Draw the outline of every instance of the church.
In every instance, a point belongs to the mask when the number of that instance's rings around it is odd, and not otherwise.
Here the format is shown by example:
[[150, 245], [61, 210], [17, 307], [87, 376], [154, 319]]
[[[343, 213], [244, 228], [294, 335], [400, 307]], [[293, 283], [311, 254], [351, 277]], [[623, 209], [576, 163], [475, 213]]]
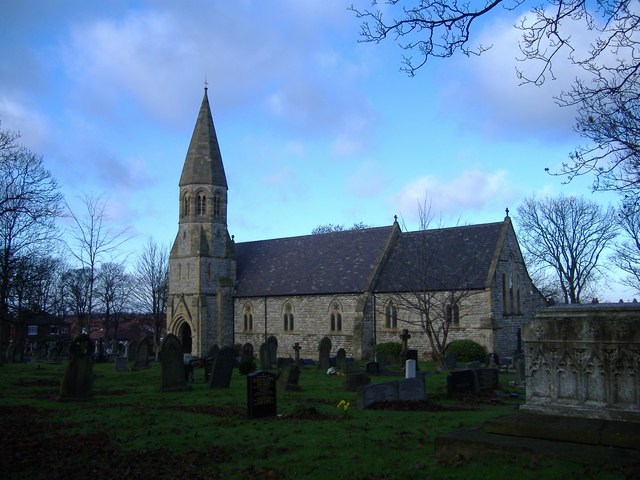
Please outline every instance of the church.
[[425, 331], [425, 322], [448, 330], [447, 342], [457, 339], [472, 339], [499, 355], [509, 355], [519, 348], [519, 330], [545, 302], [529, 277], [508, 212], [503, 220], [492, 223], [403, 233], [397, 221], [388, 226], [259, 241], [236, 243], [227, 229], [228, 186], [206, 88], [179, 181], [179, 211], [178, 232], [169, 257], [169, 290], [167, 310], [167, 331], [179, 337], [186, 353], [204, 357], [214, 344], [218, 346], [251, 343], [256, 349], [270, 337], [277, 338], [279, 356], [292, 356], [294, 344], [299, 344], [302, 358], [317, 358], [319, 341], [326, 336], [331, 340], [333, 356], [340, 347], [357, 360], [372, 358], [375, 344], [398, 340], [403, 328], [411, 334], [410, 348], [416, 349], [421, 359], [430, 359], [432, 346]]

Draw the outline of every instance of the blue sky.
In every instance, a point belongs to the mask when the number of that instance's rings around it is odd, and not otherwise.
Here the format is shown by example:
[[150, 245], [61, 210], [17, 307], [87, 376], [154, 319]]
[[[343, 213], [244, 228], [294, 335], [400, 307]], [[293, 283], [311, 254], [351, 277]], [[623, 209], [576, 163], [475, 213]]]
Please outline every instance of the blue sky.
[[[520, 86], [516, 76], [518, 32], [511, 27], [526, 10], [502, 12], [478, 25], [476, 41], [494, 47], [481, 56], [430, 62], [412, 79], [400, 71], [402, 51], [392, 41], [378, 45], [358, 43], [359, 21], [347, 6], [369, 6], [368, 0], [117, 1], [109, 2], [22, 0], [3, 2], [0, 18], [0, 120], [2, 127], [21, 131], [23, 144], [42, 155], [72, 207], [86, 193], [100, 194], [109, 200], [109, 218], [114, 230], [128, 228], [135, 236], [128, 248], [136, 250], [149, 234], [160, 243], [171, 245], [177, 229], [179, 176], [202, 97], [205, 77], [229, 186], [229, 231], [240, 241], [309, 234], [316, 225], [364, 223], [373, 226], [389, 225], [397, 214], [410, 230], [418, 228], [417, 205], [427, 195], [443, 226], [500, 221], [507, 206], [513, 214], [524, 197], [533, 194], [578, 194], [605, 204], [616, 202], [615, 196], [590, 193], [590, 178], [563, 185], [563, 179], [546, 174], [544, 168], [557, 169], [580, 140], [573, 131], [573, 111], [556, 107], [553, 98], [577, 74], [569, 64], [557, 64], [557, 79], [540, 87]], [[631, 296], [615, 287], [603, 297]]]

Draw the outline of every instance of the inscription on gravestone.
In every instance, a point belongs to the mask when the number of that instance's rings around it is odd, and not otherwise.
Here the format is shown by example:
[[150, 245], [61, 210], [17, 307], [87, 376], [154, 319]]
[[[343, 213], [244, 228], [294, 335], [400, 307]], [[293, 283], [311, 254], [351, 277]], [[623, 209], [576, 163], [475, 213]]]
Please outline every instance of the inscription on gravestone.
[[267, 371], [258, 371], [247, 376], [247, 396], [248, 418], [258, 418], [276, 415], [276, 375]]

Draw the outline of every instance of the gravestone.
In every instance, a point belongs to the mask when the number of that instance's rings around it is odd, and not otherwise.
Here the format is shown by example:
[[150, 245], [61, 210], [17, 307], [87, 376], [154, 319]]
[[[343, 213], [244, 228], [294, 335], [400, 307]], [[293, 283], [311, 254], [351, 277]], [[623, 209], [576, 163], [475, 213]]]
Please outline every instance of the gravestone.
[[115, 364], [114, 368], [116, 372], [124, 372], [130, 370], [127, 366], [127, 361], [126, 357], [115, 357]]
[[445, 355], [444, 360], [444, 367], [448, 369], [453, 369], [457, 367], [457, 357], [454, 355]]
[[475, 378], [474, 371], [469, 369], [470, 370], [461, 370], [452, 372], [447, 375], [447, 392], [449, 396], [458, 393], [462, 393], [473, 392], [475, 388]]
[[191, 388], [187, 383], [185, 378], [182, 346], [178, 338], [172, 334], [168, 334], [163, 341], [160, 348], [161, 370], [161, 392], [170, 392], [185, 391]]
[[390, 367], [390, 361], [385, 353], [381, 352], [376, 352], [376, 360], [379, 366], [379, 371], [382, 372], [387, 371]]
[[414, 377], [398, 381], [398, 400], [403, 401], [421, 401], [426, 400], [425, 378], [422, 372]]
[[229, 388], [231, 379], [235, 362], [235, 352], [233, 348], [226, 346], [221, 348], [214, 362], [209, 384], [209, 388]]
[[406, 355], [406, 360], [415, 360], [416, 364], [416, 370], [419, 371], [420, 369], [418, 362], [418, 350], [414, 349], [408, 349]]
[[478, 393], [487, 393], [492, 392], [499, 388], [498, 368], [480, 368], [475, 370], [474, 369], [475, 381], [475, 391]]
[[330, 359], [330, 353], [332, 345], [331, 340], [327, 337], [323, 337], [319, 344], [319, 355], [318, 368], [322, 370], [326, 370], [330, 368], [331, 364]]
[[380, 368], [379, 363], [374, 361], [370, 361], [365, 364], [365, 372], [368, 374], [376, 374], [380, 373]]
[[351, 358], [347, 359], [345, 359], [344, 366], [344, 373], [347, 374], [359, 373], [360, 371], [360, 367], [358, 363]]
[[8, 345], [8, 346], [5, 353], [5, 358], [8, 363], [14, 363], [14, 356], [16, 348], [16, 344], [12, 343]]
[[358, 389], [358, 399], [357, 404], [359, 409], [364, 409], [376, 403], [381, 402], [396, 401], [398, 397], [397, 388], [397, 382], [387, 382], [383, 383], [372, 384], [364, 386]]
[[416, 376], [416, 366], [417, 362], [416, 361], [412, 359], [408, 359], [407, 361], [406, 359], [405, 372], [405, 378], [415, 378]]
[[524, 355], [518, 355], [514, 357], [514, 365], [519, 383], [524, 384], [526, 380], [525, 361]]
[[293, 347], [294, 352], [294, 360], [296, 365], [301, 366], [303, 365], [303, 362], [301, 362], [300, 355], [300, 350], [303, 348], [298, 344], [300, 343], [296, 342]]
[[130, 341], [128, 344], [127, 351], [127, 360], [130, 361], [134, 361], [136, 360], [137, 350], [137, 343], [134, 339], [134, 341]]
[[344, 348], [340, 348], [337, 352], [336, 357], [336, 361], [335, 365], [337, 370], [343, 372], [345, 371], [346, 356], [346, 352]]
[[259, 418], [269, 416], [275, 416], [277, 412], [276, 407], [276, 375], [267, 371], [258, 371], [251, 374], [247, 375], [247, 405], [249, 418]]
[[279, 371], [277, 379], [277, 391], [301, 391], [300, 386], [298, 385], [300, 373], [300, 368], [296, 364], [292, 363], [282, 367]]
[[268, 370], [272, 368], [272, 365], [270, 360], [270, 356], [269, 347], [267, 343], [263, 343], [260, 347], [259, 353], [260, 357], [260, 368], [263, 370]]
[[344, 376], [343, 383], [343, 390], [347, 392], [356, 392], [360, 386], [370, 385], [371, 381], [370, 377], [365, 373], [360, 372], [356, 373], [351, 373]]
[[59, 400], [64, 401], [86, 401], [92, 399], [93, 379], [93, 361], [92, 357], [93, 347], [90, 337], [86, 334], [82, 334], [73, 341], [69, 348], [69, 359], [60, 388]]
[[254, 349], [252, 344], [250, 343], [244, 343], [241, 349], [241, 357], [240, 361], [241, 363], [248, 362], [252, 361], [254, 357]]
[[277, 337], [271, 336], [267, 339], [267, 343], [269, 354], [269, 361], [271, 366], [276, 365], [277, 363], [277, 358], [278, 342], [276, 338]]
[[49, 349], [48, 356], [48, 360], [52, 362], [59, 362], [61, 359], [61, 347], [56, 344]]
[[143, 338], [140, 342], [137, 347], [136, 356], [135, 362], [131, 370], [139, 370], [149, 368], [149, 358], [151, 347], [150, 338]]
[[411, 337], [411, 336], [408, 331], [408, 329], [403, 329], [401, 335], [400, 333], [401, 345], [401, 351], [400, 356], [402, 361], [406, 360], [407, 356], [406, 358], [408, 347], [408, 341]]
[[204, 362], [204, 383], [208, 384], [215, 359], [219, 351], [219, 348], [217, 344], [213, 344], [210, 348], [207, 354], [207, 357]]

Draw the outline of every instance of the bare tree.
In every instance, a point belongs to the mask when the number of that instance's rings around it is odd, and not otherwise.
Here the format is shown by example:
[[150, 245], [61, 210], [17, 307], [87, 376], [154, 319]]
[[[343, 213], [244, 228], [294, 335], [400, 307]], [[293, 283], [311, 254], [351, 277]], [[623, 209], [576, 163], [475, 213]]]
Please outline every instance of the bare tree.
[[125, 315], [131, 311], [131, 301], [133, 282], [131, 276], [127, 274], [123, 263], [111, 262], [106, 262], [101, 264], [97, 277], [96, 287], [96, 291], [98, 299], [98, 305], [104, 318], [103, 328], [104, 328], [106, 340], [110, 340], [110, 330], [113, 326], [113, 338], [116, 339], [119, 326], [125, 319]]
[[[419, 205], [420, 230], [403, 234], [391, 253], [385, 268], [389, 273], [392, 289], [388, 294], [399, 310], [405, 312], [401, 319], [404, 323], [419, 327], [426, 335], [430, 343], [433, 359], [443, 366], [451, 326], [458, 323], [468, 312], [465, 305], [477, 291], [468, 287], [476, 276], [468, 262], [455, 262], [444, 266], [442, 260], [450, 248], [451, 234], [455, 229], [428, 229], [433, 219], [429, 204], [425, 201]], [[381, 306], [387, 322], [394, 322], [395, 311], [389, 311], [389, 304]]]
[[587, 293], [597, 280], [602, 271], [601, 258], [604, 251], [616, 237], [618, 228], [615, 211], [612, 207], [604, 209], [596, 203], [577, 197], [560, 196], [555, 198], [549, 197], [539, 200], [534, 197], [526, 198], [518, 208], [517, 222], [519, 226], [520, 239], [534, 270], [550, 269], [554, 273], [561, 287], [564, 303], [581, 303], [583, 293]]
[[71, 241], [68, 245], [68, 249], [73, 258], [77, 261], [80, 267], [77, 271], [85, 277], [84, 282], [86, 293], [83, 303], [87, 303], [85, 309], [78, 310], [82, 316], [78, 320], [83, 330], [91, 327], [90, 322], [96, 301], [95, 296], [95, 289], [99, 264], [113, 259], [122, 252], [118, 251], [129, 238], [126, 230], [115, 232], [108, 228], [106, 212], [107, 203], [101, 196], [87, 195], [81, 199], [85, 210], [82, 215], [75, 212], [67, 205], [68, 209], [73, 220], [73, 226], [69, 233]]
[[312, 230], [311, 234], [315, 235], [349, 230], [360, 230], [370, 228], [370, 227], [362, 222], [358, 222], [347, 228], [343, 225], [339, 224], [334, 225], [334, 224], [321, 225], [317, 226]]
[[56, 218], [61, 215], [62, 196], [55, 180], [44, 166], [42, 158], [17, 143], [19, 135], [8, 130], [0, 129], [0, 317], [0, 345], [4, 345], [7, 340], [8, 324], [10, 317], [9, 307], [12, 284], [16, 279], [16, 270], [24, 259], [44, 249], [46, 244], [50, 244], [57, 239]]
[[640, 293], [640, 211], [636, 208], [632, 210], [626, 209], [624, 214], [620, 215], [620, 226], [625, 235], [622, 240], [616, 246], [613, 261], [622, 271], [626, 273], [626, 277], [623, 279], [624, 283]]
[[[549, 78], [555, 79], [554, 64], [567, 61], [581, 68], [583, 73], [572, 86], [568, 85], [557, 100], [560, 106], [576, 106], [578, 111], [576, 131], [587, 140], [586, 146], [579, 146], [556, 174], [564, 175], [569, 181], [578, 175], [594, 175], [593, 190], [615, 190], [635, 202], [640, 191], [640, 99], [640, 13], [635, 2], [627, 0], [599, 0], [593, 3], [582, 0], [543, 0], [540, 5], [532, 8], [516, 27], [523, 33], [519, 46], [523, 56], [520, 60], [533, 66], [531, 75], [519, 70], [516, 75], [525, 83], [543, 84]], [[472, 32], [480, 21], [497, 13], [499, 6], [509, 10], [527, 9], [523, 0], [487, 0], [479, 2], [463, 2], [456, 0], [415, 0], [408, 5], [397, 0], [387, 0], [383, 9], [373, 0], [371, 9], [351, 8], [361, 20], [361, 41], [379, 43], [391, 37], [408, 53], [403, 58], [403, 70], [412, 76], [431, 58], [448, 58], [458, 53], [479, 55], [491, 47], [473, 43]], [[586, 28], [595, 39], [587, 46], [572, 38], [576, 27]]]
[[144, 248], [137, 259], [136, 266], [137, 287], [133, 293], [139, 309], [147, 314], [150, 318], [154, 334], [154, 350], [158, 356], [161, 334], [165, 326], [167, 295], [168, 297], [168, 249], [157, 244], [152, 238], [148, 238]]

